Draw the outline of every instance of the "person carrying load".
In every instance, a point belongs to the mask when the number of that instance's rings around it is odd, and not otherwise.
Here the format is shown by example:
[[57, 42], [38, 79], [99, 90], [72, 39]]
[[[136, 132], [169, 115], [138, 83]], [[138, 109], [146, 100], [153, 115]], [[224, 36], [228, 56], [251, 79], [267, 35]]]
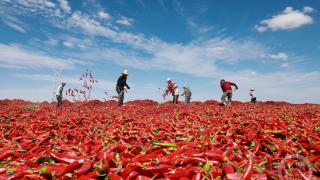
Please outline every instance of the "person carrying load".
[[164, 100], [166, 96], [168, 96], [169, 93], [171, 93], [173, 97], [173, 104], [178, 104], [179, 92], [178, 86], [169, 78], [167, 78], [167, 86], [164, 93], [163, 94]]

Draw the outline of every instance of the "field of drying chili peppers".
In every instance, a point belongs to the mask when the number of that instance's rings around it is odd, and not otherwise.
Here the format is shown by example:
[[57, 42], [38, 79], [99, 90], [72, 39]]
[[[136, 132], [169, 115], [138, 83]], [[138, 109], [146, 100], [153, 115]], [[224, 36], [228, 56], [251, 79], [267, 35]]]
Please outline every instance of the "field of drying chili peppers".
[[254, 104], [235, 102], [232, 107], [220, 107], [216, 101], [194, 102], [189, 107], [182, 104], [174, 105], [169, 103], [159, 104], [150, 100], [128, 102], [124, 107], [119, 108], [114, 101], [103, 102], [97, 101], [70, 103], [65, 101], [62, 109], [56, 109], [54, 103], [33, 103], [16, 100], [1, 100], [0, 105], [0, 179], [134, 179], [285, 179], [306, 179], [311, 178], [320, 179], [320, 106], [311, 104], [295, 105], [284, 103], [269, 102]]

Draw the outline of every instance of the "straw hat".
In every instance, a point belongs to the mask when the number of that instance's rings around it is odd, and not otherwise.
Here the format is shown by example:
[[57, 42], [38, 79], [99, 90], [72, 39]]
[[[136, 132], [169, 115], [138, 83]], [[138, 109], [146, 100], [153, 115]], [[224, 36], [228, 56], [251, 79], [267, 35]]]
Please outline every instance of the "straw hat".
[[125, 69], [122, 74], [127, 75], [128, 75], [128, 71], [129, 70]]

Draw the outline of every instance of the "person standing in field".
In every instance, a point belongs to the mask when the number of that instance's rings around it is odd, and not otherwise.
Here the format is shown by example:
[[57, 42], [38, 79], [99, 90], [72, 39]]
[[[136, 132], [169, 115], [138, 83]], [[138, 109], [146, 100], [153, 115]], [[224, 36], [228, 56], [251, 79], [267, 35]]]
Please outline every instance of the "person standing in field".
[[192, 94], [189, 87], [183, 87], [184, 92], [183, 93], [181, 96], [185, 96], [185, 104], [188, 104], [186, 105], [190, 104], [191, 96]]
[[120, 77], [118, 79], [116, 87], [116, 90], [118, 94], [118, 106], [122, 106], [123, 104], [124, 99], [125, 87], [127, 87], [127, 89], [131, 89], [130, 88], [126, 82], [128, 75], [128, 70], [124, 70]]
[[62, 105], [62, 95], [63, 89], [66, 83], [64, 82], [62, 82], [57, 88], [56, 93], [57, 103], [57, 107], [61, 107]]
[[255, 91], [252, 87], [249, 92], [249, 94], [251, 97], [251, 103], [256, 103], [256, 98]]
[[[220, 82], [220, 85], [223, 92], [221, 99], [222, 104], [225, 106], [229, 106], [231, 105], [232, 97], [232, 86], [234, 86], [237, 90], [238, 88], [238, 87], [235, 83], [226, 81], [223, 78]], [[225, 99], [228, 98], [227, 100]]]
[[165, 91], [163, 95], [164, 99], [165, 99], [166, 96], [170, 93], [172, 94], [173, 98], [173, 104], [178, 104], [179, 92], [178, 86], [169, 78], [167, 79], [167, 83], [168, 83]]

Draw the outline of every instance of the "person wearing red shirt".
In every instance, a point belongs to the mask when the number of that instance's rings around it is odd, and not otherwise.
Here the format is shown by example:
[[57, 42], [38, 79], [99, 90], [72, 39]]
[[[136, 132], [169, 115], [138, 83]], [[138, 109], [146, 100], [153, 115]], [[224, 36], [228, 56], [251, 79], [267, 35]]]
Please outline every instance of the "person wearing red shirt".
[[[237, 90], [238, 88], [238, 87], [235, 83], [226, 81], [223, 78], [220, 82], [220, 85], [223, 92], [223, 94], [221, 98], [221, 100], [222, 104], [226, 106], [230, 106], [231, 105], [232, 95], [232, 86], [234, 86]], [[226, 99], [226, 98], [228, 98], [227, 102]]]

